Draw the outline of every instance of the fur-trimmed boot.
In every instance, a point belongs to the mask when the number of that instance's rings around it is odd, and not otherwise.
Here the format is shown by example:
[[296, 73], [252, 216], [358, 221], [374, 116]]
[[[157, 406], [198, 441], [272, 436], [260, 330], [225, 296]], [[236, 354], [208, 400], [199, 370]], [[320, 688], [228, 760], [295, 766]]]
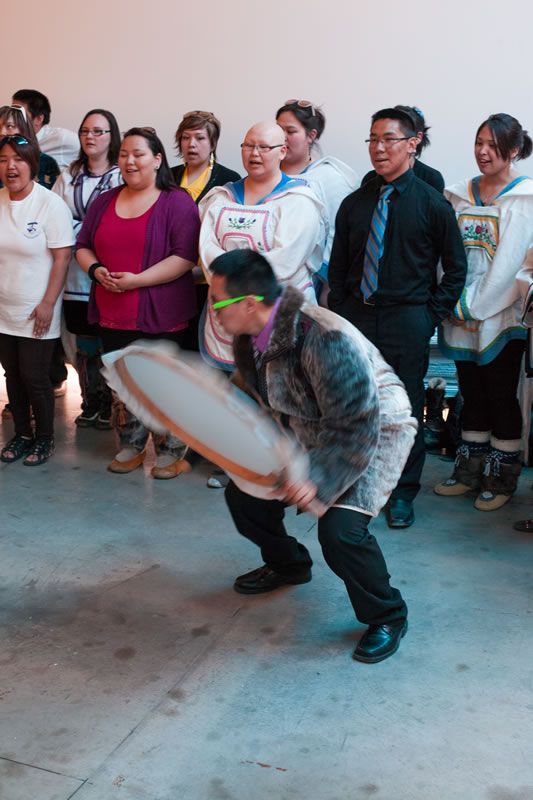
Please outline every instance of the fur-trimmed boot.
[[435, 449], [440, 447], [445, 425], [443, 416], [446, 382], [443, 378], [435, 377], [428, 380], [428, 386], [425, 395], [424, 443], [427, 449]]
[[508, 502], [516, 490], [522, 466], [519, 451], [507, 452], [492, 447], [487, 457], [484, 471], [481, 482], [481, 491], [474, 503], [475, 509], [483, 511], [492, 511], [498, 509]]
[[457, 450], [454, 469], [451, 477], [441, 482], [434, 487], [434, 492], [441, 496], [460, 496], [472, 491], [479, 491], [481, 488], [482, 474], [485, 467], [488, 449], [488, 441], [487, 446], [479, 445], [463, 441]]

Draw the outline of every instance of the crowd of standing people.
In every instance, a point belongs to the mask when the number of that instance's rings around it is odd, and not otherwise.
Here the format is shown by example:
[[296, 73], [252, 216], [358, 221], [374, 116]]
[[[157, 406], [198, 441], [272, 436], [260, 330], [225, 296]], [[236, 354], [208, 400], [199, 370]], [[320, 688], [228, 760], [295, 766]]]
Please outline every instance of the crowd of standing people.
[[[107, 469], [126, 474], [143, 464], [150, 432], [108, 388], [100, 375], [100, 356], [142, 339], [171, 340], [188, 349], [198, 349], [208, 364], [231, 375], [239, 364], [240, 340], [252, 335], [258, 375], [267, 346], [258, 335], [262, 323], [272, 337], [279, 309], [309, 316], [308, 326], [323, 325], [320, 305], [343, 318], [346, 353], [364, 352], [362, 371], [378, 387], [375, 399], [365, 383], [350, 425], [366, 434], [353, 440], [354, 447], [374, 441], [364, 468], [356, 452], [347, 455], [349, 485], [358, 486], [376, 451], [384, 464], [398, 441], [378, 436], [379, 424], [372, 414], [387, 409], [385, 386], [394, 391], [410, 434], [403, 439], [399, 473], [379, 503], [365, 488], [343, 504], [346, 480], [329, 493], [320, 535], [327, 562], [345, 582], [355, 610], [371, 627], [357, 659], [371, 662], [393, 654], [406, 630], [407, 611], [399, 592], [390, 588], [382, 555], [365, 528], [384, 503], [390, 528], [408, 528], [415, 520], [414, 504], [424, 467], [424, 379], [428, 366], [430, 340], [438, 327], [441, 351], [455, 362], [462, 399], [461, 434], [452, 476], [435, 487], [437, 495], [449, 497], [475, 492], [475, 508], [488, 512], [505, 504], [515, 492], [523, 458], [523, 417], [531, 413], [530, 398], [521, 409], [517, 394], [527, 333], [520, 320], [533, 243], [533, 181], [516, 168], [532, 151], [532, 140], [516, 119], [502, 112], [486, 117], [472, 137], [479, 174], [447, 189], [442, 174], [419, 159], [429, 142], [427, 122], [419, 108], [399, 104], [373, 113], [367, 143], [372, 170], [361, 181], [347, 164], [319, 151], [326, 122], [322, 109], [309, 100], [286, 100], [271, 119], [250, 126], [240, 146], [244, 178], [216, 161], [221, 122], [213, 113], [199, 110], [185, 113], [174, 138], [182, 164], [172, 170], [156, 130], [140, 125], [121, 134], [114, 114], [104, 108], [91, 109], [84, 115], [77, 133], [50, 126], [50, 103], [41, 92], [20, 89], [0, 114], [0, 351], [14, 431], [0, 452], [3, 463], [44, 464], [54, 452], [54, 362], [61, 358], [60, 336], [75, 342], [71, 359], [80, 379], [81, 405], [77, 426], [116, 430], [119, 449]], [[230, 483], [226, 497], [238, 529], [262, 548], [265, 566], [236, 580], [236, 591], [255, 593], [310, 579], [309, 553], [283, 530], [281, 509], [250, 502]], [[196, 459], [174, 435], [154, 434], [154, 478], [170, 479], [192, 469]], [[289, 491], [276, 502], [305, 508], [321, 487], [325, 472], [315, 487]], [[363, 587], [355, 566], [363, 542], [374, 587]], [[305, 391], [315, 391], [324, 369], [307, 365]], [[273, 293], [269, 300], [245, 278], [245, 268]], [[339, 551], [339, 527], [352, 533], [351, 549]], [[317, 358], [328, 357], [319, 338], [309, 350]], [[328, 398], [314, 410], [325, 427]], [[353, 516], [330, 513], [333, 508], [364, 515], [353, 527]], [[231, 296], [232, 282], [240, 287], [239, 296]], [[326, 447], [319, 435], [312, 448]]]

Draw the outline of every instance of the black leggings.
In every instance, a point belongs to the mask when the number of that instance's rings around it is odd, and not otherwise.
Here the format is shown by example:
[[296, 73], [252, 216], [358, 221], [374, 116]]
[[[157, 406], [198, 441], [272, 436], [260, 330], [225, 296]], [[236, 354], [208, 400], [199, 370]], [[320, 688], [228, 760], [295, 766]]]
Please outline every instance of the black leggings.
[[482, 367], [471, 361], [456, 361], [460, 391], [464, 400], [461, 418], [463, 431], [491, 432], [494, 437], [503, 440], [513, 440], [520, 439], [522, 431], [522, 417], [517, 395], [521, 364], [525, 344], [524, 340], [513, 340], [507, 344], [494, 360]]
[[0, 361], [5, 371], [7, 393], [14, 421], [15, 433], [25, 436], [32, 437], [31, 416], [31, 408], [35, 417], [36, 436], [52, 436], [54, 432], [54, 394], [50, 377], [50, 367], [53, 355], [58, 339], [40, 339], [0, 334]]

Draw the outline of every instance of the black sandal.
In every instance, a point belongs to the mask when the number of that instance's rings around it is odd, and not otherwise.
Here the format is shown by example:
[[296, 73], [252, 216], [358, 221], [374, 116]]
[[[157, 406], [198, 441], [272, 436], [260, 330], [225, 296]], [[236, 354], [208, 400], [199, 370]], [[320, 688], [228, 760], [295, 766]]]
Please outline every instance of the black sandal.
[[18, 460], [22, 457], [26, 455], [32, 450], [34, 443], [33, 437], [25, 437], [20, 434], [16, 434], [2, 449], [0, 452], [0, 460], [5, 463], [12, 463]]
[[[23, 462], [24, 466], [37, 466], [46, 462], [53, 454], [55, 449], [53, 437], [37, 437], [34, 441], [30, 450]], [[28, 459], [33, 458], [33, 460]]]

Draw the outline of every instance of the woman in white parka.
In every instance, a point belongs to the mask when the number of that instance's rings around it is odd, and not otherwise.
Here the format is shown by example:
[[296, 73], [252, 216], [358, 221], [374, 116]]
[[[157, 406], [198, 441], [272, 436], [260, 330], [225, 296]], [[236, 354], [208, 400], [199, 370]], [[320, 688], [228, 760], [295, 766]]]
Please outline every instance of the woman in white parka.
[[[200, 236], [200, 256], [207, 283], [211, 280], [209, 266], [217, 256], [234, 249], [252, 249], [267, 256], [278, 279], [282, 285], [290, 284], [302, 291], [309, 302], [317, 302], [313, 284], [313, 275], [320, 266], [325, 239], [323, 205], [306, 180], [286, 175], [280, 168], [287, 149], [283, 130], [273, 120], [254, 124], [245, 135], [241, 150], [245, 177], [241, 180], [213, 188], [199, 205], [202, 222]], [[200, 350], [205, 360], [212, 365], [229, 372], [234, 368], [232, 337], [227, 334], [212, 309], [208, 298], [203, 317], [200, 322]]]
[[276, 112], [276, 121], [284, 131], [286, 136], [287, 153], [281, 166], [284, 173], [293, 177], [300, 176], [306, 180], [322, 203], [324, 208], [326, 239], [321, 261], [316, 274], [321, 286], [316, 286], [320, 304], [327, 306], [325, 299], [328, 290], [327, 273], [331, 249], [335, 231], [335, 220], [338, 209], [342, 200], [359, 186], [359, 178], [349, 165], [334, 157], [320, 155], [319, 140], [325, 128], [326, 120], [322, 109], [308, 100], [290, 99]]
[[436, 494], [448, 496], [464, 494], [472, 489], [479, 492], [474, 506], [479, 510], [490, 511], [500, 507], [509, 500], [516, 488], [521, 466], [522, 415], [517, 395], [526, 332], [520, 323], [522, 301], [516, 276], [523, 265], [533, 240], [533, 180], [515, 171], [514, 162], [529, 157], [532, 151], [532, 140], [516, 119], [500, 112], [491, 116], [478, 127], [475, 142], [475, 156], [481, 175], [446, 189], [445, 194], [455, 209], [468, 258], [468, 269], [465, 287], [451, 319], [441, 327], [440, 349], [456, 362], [460, 390], [464, 400], [462, 415], [462, 438], [452, 476], [435, 487]]

